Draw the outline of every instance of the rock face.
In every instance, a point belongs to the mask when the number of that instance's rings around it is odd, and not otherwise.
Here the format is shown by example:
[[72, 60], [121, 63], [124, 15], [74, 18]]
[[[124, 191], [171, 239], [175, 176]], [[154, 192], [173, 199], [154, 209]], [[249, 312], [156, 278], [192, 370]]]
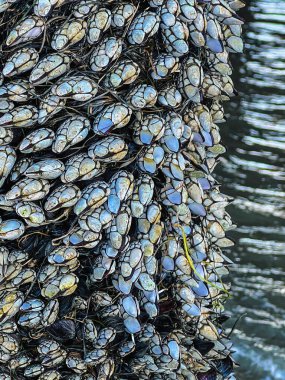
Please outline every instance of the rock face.
[[225, 233], [235, 227], [225, 209], [231, 200], [219, 190], [213, 171], [225, 149], [222, 144], [218, 124], [225, 121], [222, 103], [236, 94], [231, 78], [232, 69], [228, 54], [242, 52], [241, 27], [243, 23], [236, 13], [244, 4], [239, 0], [154, 0], [146, 1], [48, 0], [24, 1], [0, 0], [1, 38], [0, 129], [0, 241], [0, 379], [106, 379], [195, 380], [234, 379], [230, 343], [222, 328], [224, 301], [228, 298], [230, 286], [222, 281], [230, 263], [221, 250], [234, 244]]

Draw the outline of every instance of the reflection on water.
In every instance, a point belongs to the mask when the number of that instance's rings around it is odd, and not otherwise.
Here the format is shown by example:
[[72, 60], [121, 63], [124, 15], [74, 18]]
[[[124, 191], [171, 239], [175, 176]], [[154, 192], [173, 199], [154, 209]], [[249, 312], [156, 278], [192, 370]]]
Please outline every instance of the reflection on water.
[[228, 194], [234, 196], [236, 200], [229, 210], [239, 227], [232, 235], [238, 244], [230, 254], [238, 265], [232, 269], [232, 280], [235, 299], [229, 301], [228, 306], [234, 316], [246, 314], [239, 323], [232, 337], [237, 351], [235, 357], [242, 365], [237, 371], [240, 380], [274, 380], [285, 379], [285, 230], [285, 71], [285, 1], [271, 0], [249, 0], [243, 15], [247, 21], [245, 33], [247, 51], [241, 59], [237, 58], [235, 62], [236, 75], [235, 84], [241, 96], [227, 107], [229, 122], [222, 130], [224, 140], [228, 148], [228, 153], [219, 168], [220, 181], [224, 183], [223, 191]]

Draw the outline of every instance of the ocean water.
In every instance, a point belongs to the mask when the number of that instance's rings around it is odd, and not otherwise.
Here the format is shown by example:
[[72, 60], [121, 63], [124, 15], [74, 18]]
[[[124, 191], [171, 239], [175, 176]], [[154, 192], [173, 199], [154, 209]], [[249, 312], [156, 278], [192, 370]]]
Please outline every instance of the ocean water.
[[247, 22], [244, 29], [245, 51], [243, 56], [234, 58], [234, 81], [240, 96], [225, 106], [229, 122], [221, 125], [223, 140], [228, 150], [218, 169], [219, 181], [223, 183], [222, 191], [234, 197], [235, 201], [228, 209], [238, 227], [231, 235], [236, 242], [236, 246], [228, 252], [228, 256], [237, 263], [231, 270], [231, 280], [233, 288], [233, 297], [227, 304], [227, 310], [233, 314], [228, 326], [232, 325], [237, 317], [241, 318], [232, 336], [236, 352], [234, 358], [241, 364], [236, 372], [239, 380], [285, 380], [285, 374], [285, 1], [269, 0], [247, 1], [247, 5], [241, 14]]

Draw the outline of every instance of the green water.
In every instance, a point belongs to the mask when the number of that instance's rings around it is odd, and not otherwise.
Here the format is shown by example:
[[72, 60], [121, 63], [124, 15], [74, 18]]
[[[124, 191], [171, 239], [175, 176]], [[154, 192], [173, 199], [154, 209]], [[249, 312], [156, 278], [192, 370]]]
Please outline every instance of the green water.
[[228, 210], [239, 227], [232, 235], [237, 243], [229, 255], [236, 263], [231, 272], [234, 295], [234, 299], [228, 302], [227, 308], [235, 317], [244, 314], [232, 337], [236, 351], [235, 357], [242, 366], [236, 371], [239, 380], [285, 380], [285, 155], [285, 1], [267, 0], [251, 0], [241, 14], [247, 21], [245, 29], [246, 52], [242, 57], [235, 57], [234, 64], [235, 69], [234, 80], [240, 96], [227, 105], [228, 123], [221, 126], [222, 135], [228, 151], [218, 169], [219, 179], [224, 185], [222, 191], [235, 197], [235, 202]]

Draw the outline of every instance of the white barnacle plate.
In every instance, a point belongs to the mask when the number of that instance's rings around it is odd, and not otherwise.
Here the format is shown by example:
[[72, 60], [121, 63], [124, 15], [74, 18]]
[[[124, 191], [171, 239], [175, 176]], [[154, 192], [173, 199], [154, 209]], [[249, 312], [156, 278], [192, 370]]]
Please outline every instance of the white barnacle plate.
[[133, 16], [136, 12], [136, 8], [134, 4], [130, 3], [123, 3], [115, 6], [112, 10], [112, 17], [111, 26], [114, 27], [119, 28], [123, 28]]
[[107, 358], [107, 351], [103, 349], [96, 349], [91, 351], [90, 351], [86, 354], [85, 359], [85, 363], [89, 364], [90, 365], [96, 366], [101, 363], [105, 361]]
[[12, 170], [13, 166], [15, 165], [16, 159], [16, 153], [13, 147], [12, 147], [8, 145], [4, 145], [0, 146], [0, 188], [1, 188]]
[[13, 356], [17, 354], [19, 350], [19, 344], [18, 339], [9, 334], [3, 333], [0, 334], [1, 354], [1, 358], [2, 360], [6, 358], [6, 356], [8, 360]]
[[[14, 370], [27, 367], [30, 363], [31, 365], [32, 360], [29, 355], [26, 354], [26, 353], [23, 353], [19, 354], [10, 359], [10, 361], [9, 365], [12, 370]], [[7, 377], [7, 380], [9, 380], [12, 379]], [[5, 380], [6, 380], [6, 378], [4, 378]]]
[[41, 312], [36, 311], [32, 311], [21, 315], [18, 320], [18, 323], [20, 326], [32, 329], [37, 327], [40, 325], [41, 321], [41, 316], [42, 318]]
[[113, 216], [103, 205], [95, 210], [91, 210], [86, 213], [85, 213], [79, 217], [78, 222], [79, 226], [84, 230], [91, 230], [91, 231], [99, 233], [104, 229], [108, 228], [112, 222]]
[[83, 102], [88, 101], [95, 97], [98, 90], [98, 86], [96, 82], [92, 79], [86, 76], [77, 75], [77, 76], [67, 77], [59, 80], [52, 88], [51, 91], [52, 93], [60, 98], [71, 99], [77, 101]]
[[101, 255], [97, 256], [94, 262], [92, 267], [92, 271], [89, 278], [92, 283], [100, 282], [115, 271], [116, 263], [116, 261], [111, 258], [110, 258], [106, 256]]
[[[0, 13], [2, 13], [6, 11], [8, 9], [15, 3], [20, 0], [1, 0], [0, 3]], [[7, 378], [3, 379], [6, 380], [6, 379]], [[8, 376], [7, 379], [8, 380]], [[3, 375], [4, 377], [4, 374]]]
[[99, 161], [95, 161], [88, 156], [87, 153], [80, 153], [73, 156], [66, 162], [65, 166], [65, 170], [61, 177], [61, 181], [64, 183], [74, 182], [77, 181], [89, 180], [104, 173], [105, 168]]
[[176, 108], [180, 106], [182, 102], [182, 96], [180, 92], [176, 87], [176, 85], [169, 85], [159, 91], [158, 96], [158, 103], [165, 107], [174, 108]]
[[107, 229], [107, 235], [108, 241], [112, 247], [118, 250], [123, 249], [128, 241], [127, 235], [130, 229], [132, 220], [131, 211], [128, 206], [123, 205], [115, 217], [111, 220], [111, 224]]
[[83, 189], [80, 198], [76, 203], [73, 210], [76, 215], [79, 215], [88, 211], [89, 210], [93, 210], [99, 207], [106, 202], [110, 193], [110, 189], [107, 183], [103, 181], [96, 181]]
[[217, 101], [214, 101], [212, 105], [210, 111], [212, 119], [213, 122], [217, 124], [225, 122], [225, 114], [224, 109], [222, 104]]
[[166, 78], [172, 74], [173, 74], [179, 71], [180, 64], [179, 63], [179, 58], [167, 53], [162, 53], [154, 60], [151, 71], [151, 75], [153, 79], [157, 80], [161, 80]]
[[42, 199], [47, 195], [50, 189], [50, 184], [47, 180], [43, 179], [36, 179], [24, 178], [16, 183], [6, 194], [6, 200], [15, 200], [32, 201]]
[[105, 348], [116, 338], [117, 332], [115, 328], [111, 327], [107, 327], [100, 330], [97, 337], [96, 342], [94, 342], [94, 347], [99, 348]]
[[73, 273], [69, 273], [52, 279], [48, 282], [43, 284], [42, 288], [41, 293], [44, 298], [50, 299], [54, 299], [55, 297], [66, 296], [72, 294], [76, 289], [79, 281], [78, 277], [74, 274]]
[[[106, 378], [107, 377], [111, 378], [115, 370], [115, 362], [113, 358], [107, 358], [104, 363], [103, 363], [99, 366], [98, 373], [98, 377]], [[94, 379], [89, 379], [92, 380]]]
[[132, 107], [136, 109], [149, 108], [150, 108], [154, 107], [157, 100], [157, 96], [158, 96], [156, 89], [152, 86], [147, 84], [141, 84], [137, 86], [128, 94], [128, 101], [131, 106]]
[[220, 81], [218, 76], [212, 76], [208, 74], [207, 73], [204, 77], [202, 85], [202, 91], [203, 95], [207, 98], [217, 98], [221, 97], [222, 93], [222, 84]]
[[213, 15], [209, 14], [207, 16], [206, 37], [206, 44], [209, 49], [213, 52], [216, 53], [222, 53], [224, 50], [222, 30], [220, 24]]
[[178, 206], [187, 201], [188, 195], [187, 191], [183, 182], [175, 181], [171, 182], [168, 182], [161, 190], [160, 196], [163, 204], [167, 206]]
[[44, 371], [44, 366], [41, 364], [32, 364], [28, 366], [27, 366], [24, 371], [24, 376], [27, 377], [27, 378], [40, 376]]
[[75, 205], [79, 199], [81, 195], [81, 191], [80, 190], [76, 185], [72, 184], [64, 184], [54, 189], [49, 195], [44, 205], [45, 210], [48, 211], [53, 212], [58, 210], [62, 208], [67, 208], [71, 207]]
[[181, 12], [180, 17], [181, 20], [187, 23], [192, 23], [196, 18], [197, 17], [196, 2], [195, 0], [178, 0]]
[[21, 305], [20, 310], [22, 312], [39, 311], [41, 311], [43, 308], [44, 310], [44, 302], [41, 300], [37, 298], [31, 298], [26, 301]]
[[55, 7], [59, 6], [67, 0], [36, 0], [34, 4], [34, 9], [33, 7], [34, 14], [36, 14], [38, 16], [45, 17], [49, 16], [49, 15]]
[[20, 307], [24, 301], [24, 295], [22, 292], [18, 291], [13, 291], [9, 292], [5, 292], [4, 294], [1, 294], [0, 303], [0, 323], [2, 324], [16, 315], [20, 308]]
[[42, 284], [57, 276], [58, 274], [58, 268], [55, 266], [50, 264], [46, 264], [48, 265], [45, 265], [39, 270], [38, 275], [38, 280], [40, 284]]
[[52, 145], [55, 136], [54, 131], [48, 128], [40, 128], [35, 130], [29, 134], [24, 138], [20, 144], [19, 149], [22, 153], [31, 153], [44, 150]]
[[[4, 194], [1, 194], [0, 197], [0, 209], [2, 210], [9, 211], [13, 211], [14, 202], [12, 201], [7, 200]], [[3, 219], [1, 218], [0, 218], [1, 221]]]
[[13, 102], [6, 99], [0, 99], [0, 114], [6, 113], [13, 109], [15, 106], [15, 104]]
[[39, 55], [37, 51], [33, 48], [23, 48], [18, 50], [17, 50], [5, 63], [4, 67], [2, 71], [4, 76], [9, 77], [10, 77], [24, 73], [32, 69], [37, 63], [39, 59]]
[[73, 8], [73, 15], [77, 18], [83, 18], [87, 17], [98, 9], [99, 5], [96, 1], [92, 0], [82, 0], [78, 2], [80, 3], [75, 4]]
[[148, 11], [144, 11], [136, 17], [132, 22], [129, 29], [127, 37], [130, 44], [135, 45], [139, 45], [143, 44], [152, 36], [157, 33], [159, 27], [160, 17], [154, 12]]
[[92, 14], [90, 16], [88, 19], [87, 36], [87, 40], [89, 44], [93, 45], [93, 44], [97, 43], [102, 36], [104, 32], [108, 30], [111, 24], [111, 12], [109, 9], [105, 8], [100, 8], [100, 9], [96, 11]]
[[150, 145], [154, 142], [158, 140], [163, 136], [165, 129], [165, 120], [155, 114], [149, 114], [137, 119], [132, 126], [134, 130], [133, 138], [135, 143], [139, 145]]
[[149, 204], [140, 218], [138, 218], [137, 229], [139, 233], [144, 234], [148, 234], [152, 226], [160, 222], [161, 216], [161, 206], [155, 201], [154, 201]]
[[23, 223], [19, 220], [15, 219], [9, 219], [0, 223], [0, 239], [7, 240], [15, 240], [22, 236], [23, 235], [25, 231], [25, 227]]
[[30, 226], [34, 227], [41, 226], [46, 220], [46, 218], [43, 209], [38, 205], [33, 202], [21, 201], [23, 202], [18, 202], [15, 207], [15, 210], [18, 216], [22, 217], [26, 223]]
[[11, 172], [10, 179], [12, 182], [16, 182], [25, 172], [27, 169], [32, 163], [32, 159], [26, 157], [22, 157], [24, 158], [19, 159], [14, 166]]
[[75, 373], [82, 374], [86, 372], [87, 372], [87, 365], [84, 361], [84, 360], [80, 358], [75, 356], [69, 355], [66, 359], [66, 366], [70, 369], [74, 371]]
[[163, 42], [168, 53], [172, 54], [175, 57], [181, 57], [185, 55], [189, 52], [188, 37], [189, 39], [189, 30], [186, 24], [177, 19], [176, 18], [174, 25], [167, 27], [161, 28]]
[[104, 108], [102, 112], [97, 115], [94, 121], [93, 126], [93, 130], [96, 134], [101, 135], [106, 135], [110, 131], [116, 129], [121, 128], [127, 125], [131, 119], [132, 111], [131, 109], [122, 103], [118, 102]]
[[223, 34], [226, 47], [226, 48], [228, 52], [237, 53], [242, 53], [243, 51], [244, 46], [242, 38], [240, 37], [240, 33], [235, 33], [235, 32], [232, 27], [228, 26], [224, 26], [223, 29]]
[[184, 180], [185, 160], [182, 154], [180, 153], [171, 153], [173, 154], [168, 154], [165, 156], [165, 160], [161, 168], [161, 170], [166, 177], [170, 179], [178, 181], [182, 181]]
[[39, 61], [33, 69], [30, 75], [29, 79], [30, 83], [35, 84], [33, 85], [38, 85], [46, 83], [51, 80], [55, 79], [64, 74], [69, 70], [71, 62], [71, 58], [67, 54], [59, 53], [53, 53], [49, 54]]
[[78, 228], [74, 228], [63, 240], [64, 245], [71, 245], [75, 247], [90, 248], [95, 248], [100, 242], [102, 238], [102, 236], [100, 233], [96, 233], [92, 231], [82, 230], [79, 226]]
[[0, 118], [0, 122], [1, 126], [6, 127], [18, 127], [22, 128], [26, 127], [30, 127], [34, 126], [37, 122], [38, 118], [38, 111], [36, 107], [31, 105], [25, 105], [14, 108], [13, 110], [12, 110], [6, 113], [1, 117]]
[[62, 98], [49, 92], [48, 94], [43, 97], [40, 103], [39, 108], [38, 122], [39, 124], [43, 124], [49, 119], [57, 113], [61, 111], [64, 106], [65, 106], [66, 100], [65, 98]]
[[48, 254], [47, 258], [49, 263], [53, 265], [60, 266], [72, 265], [79, 255], [75, 248], [72, 247], [60, 246]]
[[34, 93], [34, 89], [32, 85], [26, 80], [18, 79], [20, 80], [15, 80], [8, 83], [7, 82], [6, 88], [7, 92], [7, 96], [10, 101], [17, 102], [26, 102], [32, 99], [35, 94]]
[[61, 25], [55, 32], [52, 38], [51, 47], [55, 50], [60, 51], [72, 46], [76, 44], [82, 40], [86, 36], [87, 22], [83, 19], [70, 19]]
[[135, 342], [131, 341], [126, 341], [121, 344], [119, 348], [119, 356], [123, 358], [128, 355], [135, 351], [136, 347], [136, 346]]
[[138, 166], [141, 171], [146, 173], [150, 175], [154, 175], [162, 164], [164, 160], [165, 153], [162, 147], [156, 144], [153, 145], [145, 149], [140, 156], [138, 162]]
[[196, 104], [192, 109], [198, 119], [201, 126], [204, 130], [204, 131], [209, 132], [211, 131], [213, 124], [213, 123], [209, 108], [207, 106], [200, 104]]
[[196, 103], [200, 103], [200, 96], [199, 91], [204, 79], [204, 74], [202, 66], [200, 61], [193, 57], [189, 57], [184, 63], [180, 74], [179, 83], [179, 87], [189, 99]]
[[111, 162], [113, 163], [118, 162], [124, 159], [128, 152], [128, 146], [125, 140], [119, 137], [115, 136], [109, 136], [97, 141], [89, 146], [88, 151], [88, 156], [93, 159], [105, 162]]
[[87, 136], [91, 127], [91, 123], [86, 117], [74, 115], [63, 122], [57, 130], [55, 134], [55, 139], [53, 143], [52, 148], [53, 152], [58, 154], [68, 149], [72, 146], [77, 144], [85, 139]]
[[145, 174], [144, 174], [140, 176], [140, 178], [136, 180], [135, 184], [134, 191], [131, 198], [130, 205], [132, 213], [132, 216], [138, 218], [143, 214], [145, 208], [151, 201], [153, 197], [154, 193], [154, 183], [151, 177]]
[[142, 266], [143, 252], [139, 243], [138, 242], [134, 242], [130, 244], [128, 249], [120, 256], [118, 264], [117, 280], [118, 282], [118, 290], [125, 294], [129, 294], [134, 284], [138, 278], [142, 270]]
[[136, 81], [141, 71], [140, 67], [137, 63], [133, 61], [128, 59], [123, 60], [119, 61], [108, 71], [103, 82], [104, 86], [111, 89], [117, 89], [122, 86], [130, 84]]
[[123, 296], [120, 300], [120, 314], [121, 314], [124, 321], [124, 325], [127, 332], [131, 334], [138, 333], [141, 329], [140, 322], [139, 324], [138, 318], [140, 314], [140, 310], [138, 301], [135, 297], [131, 295]]
[[179, 4], [177, 0], [166, 0], [161, 6], [160, 10], [161, 24], [161, 28], [168, 28], [174, 25], [180, 13], [180, 9]]
[[205, 46], [205, 35], [207, 23], [206, 17], [203, 10], [202, 6], [196, 6], [196, 10], [197, 14], [196, 18], [190, 23], [188, 23], [189, 27], [190, 37], [191, 41], [194, 45], [198, 47], [202, 47]]
[[107, 241], [100, 246], [100, 251], [103, 257], [105, 257], [111, 259], [116, 259], [118, 257], [119, 253], [119, 251], [110, 245], [109, 244]]
[[50, 180], [58, 178], [63, 172], [65, 167], [62, 161], [58, 159], [55, 159], [52, 158], [48, 159], [44, 159], [36, 162], [32, 164], [26, 169], [25, 174], [28, 178], [37, 178], [48, 179]]
[[15, 26], [9, 34], [6, 40], [6, 46], [14, 46], [18, 44], [31, 41], [37, 38], [44, 32], [45, 26], [45, 19], [35, 15], [31, 15], [26, 17]]
[[12, 129], [7, 128], [3, 127], [0, 127], [0, 145], [6, 145], [10, 144], [14, 137]]
[[133, 192], [134, 188], [134, 178], [133, 174], [123, 170], [121, 170], [112, 176], [110, 180], [110, 194], [108, 197], [108, 207], [111, 212], [115, 214], [120, 210], [121, 204], [130, 198]]
[[207, 52], [207, 58], [209, 70], [214, 74], [219, 73], [226, 76], [227, 75], [231, 75], [232, 73], [232, 68], [229, 61], [229, 54], [225, 49], [223, 52], [219, 53], [214, 53], [209, 50]]
[[114, 61], [119, 58], [122, 52], [123, 43], [122, 39], [114, 37], [107, 37], [101, 41], [95, 48], [92, 53], [90, 57], [90, 66], [92, 71], [96, 72], [100, 72], [104, 70]]
[[59, 310], [59, 303], [57, 299], [53, 300], [51, 300], [47, 303], [42, 312], [42, 317], [41, 324], [45, 327], [52, 325], [56, 320], [58, 316]]

